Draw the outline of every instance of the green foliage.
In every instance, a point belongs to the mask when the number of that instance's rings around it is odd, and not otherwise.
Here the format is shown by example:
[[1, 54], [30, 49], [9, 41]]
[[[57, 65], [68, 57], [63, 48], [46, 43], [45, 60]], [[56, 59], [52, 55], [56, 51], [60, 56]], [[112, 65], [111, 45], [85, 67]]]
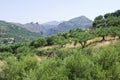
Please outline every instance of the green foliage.
[[9, 52], [0, 52], [0, 60], [4, 60], [6, 58], [10, 56], [12, 56], [14, 55]]
[[58, 59], [53, 59], [55, 58], [51, 59], [50, 59], [46, 61], [42, 64], [41, 65], [39, 68], [40, 69], [36, 69], [38, 70], [36, 71], [38, 79], [36, 80], [68, 80], [67, 73], [68, 75], [67, 70], [64, 66], [60, 66], [63, 64], [61, 63], [62, 61]]
[[70, 40], [66, 39], [67, 35], [66, 38], [64, 34], [60, 35], [62, 34], [58, 35], [54, 35], [47, 38], [47, 45], [51, 45], [62, 44], [62, 45], [67, 43], [67, 42]]
[[120, 10], [118, 10], [112, 13], [108, 13], [103, 16], [102, 15], [98, 16], [94, 19], [93, 26], [94, 28], [98, 28], [102, 26], [103, 27], [117, 26], [119, 26], [120, 24]]
[[55, 53], [56, 49], [57, 48], [51, 48], [53, 49], [48, 49], [37, 51], [36, 55], [37, 54], [39, 56], [47, 56], [53, 53]]
[[91, 78], [91, 74], [90, 74], [93, 68], [94, 67], [93, 62], [90, 61], [86, 56], [82, 55], [80, 54], [82, 53], [74, 53], [73, 55], [65, 59], [65, 63], [67, 63], [65, 65], [69, 70], [70, 71], [68, 77], [70, 77], [68, 78], [72, 80], [79, 79], [83, 79], [84, 80], [89, 79], [90, 80]]
[[33, 57], [27, 56], [25, 57], [24, 57], [19, 61], [14, 57], [8, 57], [6, 60], [7, 63], [5, 68], [0, 74], [2, 74], [2, 76], [0, 76], [1, 79], [4, 80], [4, 79], [7, 80], [25, 80], [26, 77], [29, 77], [27, 75], [30, 71], [34, 69], [37, 64], [37, 62]]
[[1, 31], [0, 37], [0, 41], [8, 43], [9, 39], [11, 39], [11, 38], [15, 40], [15, 42], [20, 42], [33, 40], [38, 37], [39, 37], [39, 34], [32, 32], [29, 31], [24, 28], [23, 28], [19, 26], [17, 26], [14, 24], [2, 21], [0, 21], [0, 33]]
[[118, 10], [113, 13], [111, 13], [112, 16], [116, 16], [116, 17], [120, 16], [120, 10]]
[[22, 46], [16, 49], [16, 54], [15, 55], [17, 59], [20, 59], [24, 56], [30, 55], [34, 55], [35, 51], [34, 48], [33, 48], [26, 46]]
[[1, 45], [0, 48], [0, 58], [3, 59], [8, 57], [9, 56], [14, 55], [17, 59], [21, 59], [20, 58], [29, 54], [29, 55], [33, 55], [35, 53], [35, 49], [28, 45], [28, 43], [15, 43], [17, 44], [13, 44]]
[[5, 46], [7, 45], [1, 45], [0, 48], [0, 52], [12, 52], [12, 50], [10, 46], [9, 45]]
[[102, 37], [103, 39], [101, 40], [105, 40], [105, 35], [106, 37], [109, 33], [108, 32], [108, 28], [104, 28], [100, 27], [101, 28], [96, 29], [96, 35], [97, 33], [98, 37]]
[[44, 46], [47, 44], [46, 39], [43, 37], [40, 38], [31, 42], [30, 45], [35, 47], [35, 48], [39, 47]]
[[[3, 61], [4, 63], [4, 68], [0, 68], [0, 80], [120, 80], [120, 44], [115, 44], [110, 46], [97, 48], [90, 47], [86, 47], [88, 46], [87, 41], [98, 37], [102, 37], [103, 39], [101, 40], [106, 40], [106, 36], [110, 35], [111, 36], [116, 37], [116, 36], [120, 38], [120, 29], [119, 18], [118, 20], [120, 13], [119, 15], [119, 10], [114, 13], [109, 13], [104, 15], [104, 18], [103, 16], [99, 16], [95, 18], [94, 29], [86, 30], [77, 29], [75, 30], [70, 30], [69, 32], [63, 33], [59, 33], [59, 34], [47, 37], [42, 37], [29, 43], [24, 43], [8, 44], [0, 45], [0, 65]], [[69, 48], [71, 49], [61, 47], [57, 47], [48, 49], [44, 49], [38, 50], [38, 47], [42, 48], [41, 47], [53, 45], [63, 45], [68, 43], [71, 42], [78, 42], [82, 45], [82, 49], [78, 48]], [[35, 56], [33, 56], [36, 55], [41, 57], [42, 56], [47, 57], [47, 59], [41, 61], [37, 60]]]
[[[76, 32], [72, 33], [71, 37], [75, 42], [75, 44], [78, 42], [81, 44], [82, 48], [86, 47], [87, 41], [95, 37], [96, 35], [95, 36], [92, 32], [88, 31], [80, 31], [80, 33], [77, 29]], [[78, 32], [77, 33], [77, 31], [78, 31]]]
[[118, 68], [120, 65], [119, 58], [120, 54], [119, 56], [119, 51], [117, 50], [116, 52], [116, 48], [112, 47], [107, 47], [109, 48], [102, 48], [96, 51], [97, 52], [93, 54], [93, 58], [94, 56], [93, 61], [95, 61], [96, 66], [101, 70], [99, 72], [97, 69], [97, 72], [95, 76], [95, 77], [99, 79], [102, 79], [107, 80], [105, 79], [112, 80], [119, 80], [120, 79], [119, 74], [120, 76], [120, 70], [119, 72], [120, 68]]
[[105, 26], [105, 20], [103, 16], [101, 15], [95, 18], [93, 23], [93, 27], [95, 27], [99, 28], [101, 26]]
[[[28, 54], [29, 55], [24, 55], [20, 54], [21, 56], [19, 59], [15, 56], [8, 53], [6, 54], [7, 53], [0, 54], [5, 57], [7, 57], [2, 59], [3, 60], [5, 60], [4, 68], [3, 69], [0, 73], [0, 79], [2, 80], [6, 79], [7, 80], [45, 80], [102, 80], [118, 80], [120, 79], [119, 74], [120, 76], [120, 58], [119, 60], [120, 54], [120, 49], [119, 51], [120, 45], [118, 44], [115, 45], [107, 47], [102, 47], [97, 49], [86, 47], [88, 48], [81, 49], [77, 48], [73, 49], [63, 49], [55, 48], [57, 49], [46, 50], [45, 53], [53, 52], [57, 54], [52, 57], [53, 58], [49, 58], [41, 62], [37, 61], [33, 55], [31, 56]], [[16, 51], [18, 53], [22, 53], [26, 52], [26, 53], [30, 53], [29, 49], [28, 48], [30, 47], [20, 46], [22, 47], [18, 47]]]

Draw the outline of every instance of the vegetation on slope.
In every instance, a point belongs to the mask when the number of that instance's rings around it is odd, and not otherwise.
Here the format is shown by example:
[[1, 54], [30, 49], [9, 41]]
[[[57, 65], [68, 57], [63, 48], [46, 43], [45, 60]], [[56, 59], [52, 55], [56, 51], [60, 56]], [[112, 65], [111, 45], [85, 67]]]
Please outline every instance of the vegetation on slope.
[[100, 27], [106, 27], [115, 26], [119, 26], [120, 24], [120, 10], [118, 10], [112, 13], [108, 13], [104, 15], [100, 15], [95, 18], [93, 23], [93, 27], [97, 28]]
[[[86, 80], [95, 80], [95, 79], [99, 80], [103, 79], [102, 80], [110, 79], [108, 80], [119, 80], [120, 78], [120, 64], [119, 59], [120, 55], [119, 52], [120, 44], [116, 45], [111, 46], [107, 47], [103, 47], [95, 49], [90, 47], [82, 49], [77, 48], [73, 49], [54, 49], [50, 51], [58, 53], [56, 54], [52, 57], [45, 60], [46, 61], [38, 62], [37, 60], [34, 56], [33, 58], [33, 54], [28, 54], [26, 53], [31, 53], [32, 51], [25, 48], [26, 47], [17, 49], [17, 53], [15, 54], [8, 54], [7, 52], [1, 53], [5, 55], [0, 55], [5, 57], [4, 58], [2, 61], [7, 61], [4, 63], [4, 67], [3, 67], [1, 72], [0, 73], [0, 79], [5, 80], [3, 79], [10, 80], [25, 80], [29, 79], [36, 80], [58, 80], [77, 80], [81, 79]], [[26, 55], [24, 55], [24, 51], [22, 50], [28, 50], [26, 51], [25, 51]]]
[[[0, 62], [2, 62], [2, 66], [0, 66], [0, 80], [120, 80], [120, 26], [118, 22], [118, 25], [111, 25], [108, 27], [103, 26], [97, 27], [97, 26], [93, 26], [93, 28], [88, 30], [80, 30], [82, 29], [70, 30], [69, 32], [61, 33], [48, 37], [42, 37], [36, 40], [26, 43], [21, 43], [2, 45], [0, 47]], [[107, 46], [99, 47], [96, 48], [95, 44], [99, 43], [99, 44], [106, 41], [111, 41], [111, 39], [107, 39], [108, 36], [113, 38], [112, 39], [119, 42], [115, 44]], [[64, 46], [69, 43], [70, 44], [74, 43], [75, 46], [78, 43], [82, 44], [79, 47], [75, 48], [68, 48], [64, 47]], [[41, 60], [36, 59], [36, 55], [41, 57], [46, 57], [46, 59], [41, 61]], [[101, 37], [99, 41], [91, 41], [99, 37]], [[41, 49], [47, 46], [54, 46], [54, 47], [43, 49]], [[96, 23], [96, 25], [100, 24]]]
[[38, 35], [40, 34], [34, 33], [29, 31], [24, 28], [22, 28], [11, 23], [6, 22], [2, 21], [0, 21], [0, 42], [4, 43], [8, 43], [9, 39], [13, 39], [15, 43], [16, 42], [29, 41], [34, 39], [40, 36]]

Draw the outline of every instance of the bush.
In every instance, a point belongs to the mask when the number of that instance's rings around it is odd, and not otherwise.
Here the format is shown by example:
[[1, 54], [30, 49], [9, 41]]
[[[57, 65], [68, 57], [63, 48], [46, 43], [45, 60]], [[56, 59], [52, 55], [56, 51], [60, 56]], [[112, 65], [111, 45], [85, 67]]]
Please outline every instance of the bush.
[[46, 40], [47, 39], [42, 37], [36, 40], [31, 42], [30, 45], [30, 46], [34, 46], [36, 48], [43, 46], [45, 46], [47, 44]]

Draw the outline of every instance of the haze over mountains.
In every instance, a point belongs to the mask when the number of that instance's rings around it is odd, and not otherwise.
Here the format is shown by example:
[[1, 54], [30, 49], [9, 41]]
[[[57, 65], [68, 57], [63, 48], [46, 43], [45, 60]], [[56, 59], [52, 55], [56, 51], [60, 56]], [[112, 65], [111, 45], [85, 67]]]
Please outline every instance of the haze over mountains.
[[46, 35], [49, 35], [56, 34], [56, 33], [69, 31], [69, 30], [78, 28], [85, 29], [90, 28], [88, 27], [92, 26], [92, 21], [86, 17], [84, 16], [79, 16], [81, 17], [77, 17], [69, 20], [70, 21], [65, 21], [61, 23], [55, 27], [48, 30], [48, 34]]
[[[40, 35], [45, 36], [47, 36], [61, 32], [69, 31], [71, 29], [81, 28], [82, 29], [86, 29], [92, 25], [92, 21], [86, 17], [85, 16], [82, 16], [78, 17], [71, 19], [67, 21], [57, 22], [59, 21], [53, 21], [41, 24], [37, 23], [39, 22], [33, 23], [33, 22], [25, 24], [21, 24], [21, 28], [22, 27], [28, 29], [30, 31], [40, 33]], [[20, 24], [16, 24], [19, 25], [20, 25]]]
[[39, 22], [34, 23], [34, 22], [24, 24], [11, 22], [0, 21], [0, 32], [1, 32], [0, 34], [1, 40], [7, 39], [11, 38], [16, 39], [17, 42], [22, 41], [28, 41], [36, 38], [40, 36], [48, 36], [59, 33], [60, 32], [64, 32], [69, 31], [69, 30], [78, 28], [85, 29], [89, 28], [92, 24], [92, 21], [86, 17], [85, 16], [81, 16], [79, 17], [78, 17], [71, 19], [67, 21], [60, 21], [62, 22], [54, 21], [48, 22], [41, 24], [37, 23]]

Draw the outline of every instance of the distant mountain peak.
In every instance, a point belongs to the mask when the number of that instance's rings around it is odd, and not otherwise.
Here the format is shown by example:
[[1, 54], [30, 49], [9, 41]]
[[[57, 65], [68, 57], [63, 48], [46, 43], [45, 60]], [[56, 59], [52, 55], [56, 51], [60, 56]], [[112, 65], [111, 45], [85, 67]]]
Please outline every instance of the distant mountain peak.
[[[55, 33], [62, 32], [69, 31], [69, 30], [78, 28], [85, 29], [86, 29], [92, 25], [92, 20], [91, 20], [88, 18], [84, 16], [79, 16], [81, 17], [76, 17], [72, 19], [68, 20], [70, 21], [65, 21], [61, 23], [56, 27], [52, 28], [48, 31], [48, 35], [57, 34]], [[50, 33], [49, 34], [49, 32], [50, 32]]]
[[57, 34], [55, 33], [61, 32], [70, 31], [68, 30], [79, 28], [83, 29], [87, 29], [88, 27], [92, 25], [92, 20], [91, 20], [85, 16], [78, 16], [80, 17], [76, 17], [67, 21], [60, 21], [62, 22], [56, 21], [52, 21], [41, 24], [40, 24], [37, 22], [33, 22], [22, 25], [21, 24], [22, 27], [27, 29], [28, 30], [32, 32], [43, 33], [40, 35], [46, 35], [44, 36], [48, 35]]
[[91, 20], [85, 16], [78, 16], [80, 17], [75, 17], [75, 18], [68, 20], [71, 21], [82, 20], [82, 21], [85, 20]]

